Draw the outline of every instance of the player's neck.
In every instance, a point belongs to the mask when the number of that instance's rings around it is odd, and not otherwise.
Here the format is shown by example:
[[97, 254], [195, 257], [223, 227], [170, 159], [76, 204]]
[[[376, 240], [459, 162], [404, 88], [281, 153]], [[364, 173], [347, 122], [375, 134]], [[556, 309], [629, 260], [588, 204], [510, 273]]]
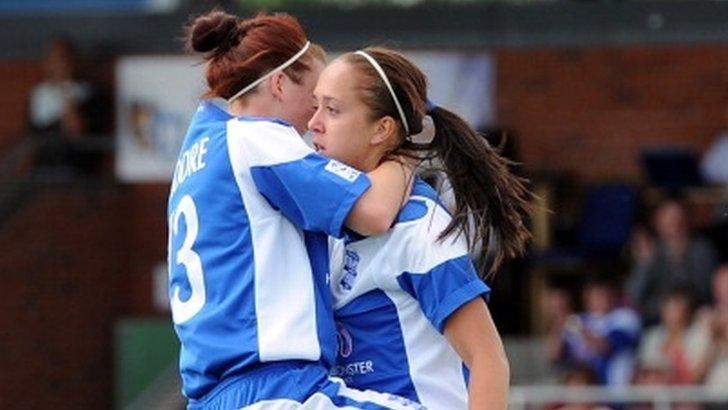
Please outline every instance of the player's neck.
[[372, 147], [363, 157], [358, 159], [356, 164], [349, 164], [360, 170], [366, 172], [370, 172], [377, 168], [386, 158], [387, 154], [384, 150], [378, 147]]
[[281, 117], [279, 106], [266, 99], [255, 95], [245, 99], [238, 99], [232, 102], [228, 108], [229, 113], [235, 116], [275, 117]]

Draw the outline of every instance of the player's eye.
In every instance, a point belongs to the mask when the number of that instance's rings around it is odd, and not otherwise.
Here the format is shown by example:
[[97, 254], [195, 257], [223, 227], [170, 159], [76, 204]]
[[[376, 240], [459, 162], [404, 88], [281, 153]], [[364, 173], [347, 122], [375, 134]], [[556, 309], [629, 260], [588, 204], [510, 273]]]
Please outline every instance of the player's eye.
[[326, 107], [328, 113], [331, 115], [335, 115], [339, 113], [339, 110], [333, 107], [329, 106]]

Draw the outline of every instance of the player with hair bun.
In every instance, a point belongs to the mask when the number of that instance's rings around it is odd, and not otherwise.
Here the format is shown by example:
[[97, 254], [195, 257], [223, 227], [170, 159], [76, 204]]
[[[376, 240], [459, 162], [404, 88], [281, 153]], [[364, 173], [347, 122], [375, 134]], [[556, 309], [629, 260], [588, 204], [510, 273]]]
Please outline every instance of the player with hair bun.
[[181, 343], [180, 368], [188, 409], [332, 409], [342, 408], [393, 409], [414, 408], [406, 400], [390, 395], [351, 390], [327, 374], [335, 359], [336, 337], [328, 280], [328, 235], [341, 236], [343, 226], [368, 234], [382, 233], [388, 229], [399, 209], [411, 170], [391, 160], [366, 174], [316, 153], [304, 144], [300, 136], [314, 111], [312, 91], [323, 68], [324, 50], [309, 41], [297, 20], [286, 14], [261, 14], [247, 20], [216, 10], [196, 18], [189, 27], [187, 36], [189, 49], [202, 53], [206, 62], [207, 97], [228, 100], [224, 110], [208, 99], [202, 100], [185, 137], [175, 169], [168, 202], [169, 244], [169, 290], [174, 327]]

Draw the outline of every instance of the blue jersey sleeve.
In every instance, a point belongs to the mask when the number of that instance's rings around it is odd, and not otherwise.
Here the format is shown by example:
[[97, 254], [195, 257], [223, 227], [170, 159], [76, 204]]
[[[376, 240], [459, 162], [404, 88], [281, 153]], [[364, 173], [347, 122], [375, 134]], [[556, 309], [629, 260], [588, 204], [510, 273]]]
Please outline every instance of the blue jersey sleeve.
[[425, 315], [439, 332], [443, 333], [445, 323], [448, 317], [463, 305], [479, 296], [487, 296], [490, 291], [489, 287], [478, 278], [471, 260], [467, 254], [457, 258], [448, 260], [436, 266], [426, 273], [403, 273], [396, 278], [401, 289], [417, 299]]
[[342, 237], [342, 228], [347, 217], [356, 201], [370, 185], [368, 177], [364, 174], [336, 161], [311, 152], [302, 159], [280, 164], [252, 167], [251, 174], [258, 189], [266, 199], [296, 225], [306, 230], [320, 231], [336, 237]]
[[[243, 164], [256, 188], [272, 207], [278, 210], [297, 226], [306, 230], [322, 232], [338, 237], [342, 236], [342, 227], [356, 201], [371, 184], [366, 175], [338, 161], [319, 155], [306, 145], [294, 128], [281, 120], [241, 117], [228, 122], [228, 141], [229, 149]], [[243, 169], [241, 178], [248, 178]]]

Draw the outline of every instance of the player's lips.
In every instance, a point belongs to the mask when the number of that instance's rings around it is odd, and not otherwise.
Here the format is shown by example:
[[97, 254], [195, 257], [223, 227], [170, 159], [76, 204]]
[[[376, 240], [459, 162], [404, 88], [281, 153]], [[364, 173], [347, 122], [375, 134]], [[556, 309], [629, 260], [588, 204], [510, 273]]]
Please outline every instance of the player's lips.
[[325, 150], [323, 146], [321, 144], [314, 142], [313, 141], [313, 145], [316, 152], [321, 152]]

